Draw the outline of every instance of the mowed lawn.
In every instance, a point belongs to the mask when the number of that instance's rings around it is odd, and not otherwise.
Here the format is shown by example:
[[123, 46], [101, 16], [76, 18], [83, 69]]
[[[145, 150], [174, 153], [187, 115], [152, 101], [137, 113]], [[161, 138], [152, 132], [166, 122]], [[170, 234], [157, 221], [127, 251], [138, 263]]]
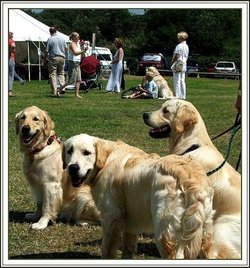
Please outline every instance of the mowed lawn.
[[[137, 100], [121, 99], [120, 94], [106, 94], [105, 89], [106, 81], [102, 80], [104, 90], [92, 89], [87, 94], [81, 93], [82, 99], [75, 98], [73, 90], [67, 90], [65, 95], [60, 98], [55, 98], [48, 95], [50, 88], [47, 81], [34, 81], [28, 82], [23, 86], [15, 81], [14, 92], [15, 96], [9, 99], [8, 121], [9, 127], [8, 132], [9, 136], [8, 143], [8, 170], [9, 178], [3, 178], [8, 185], [9, 193], [8, 199], [9, 217], [7, 240], [9, 259], [47, 259], [64, 260], [69, 259], [73, 264], [73, 260], [100, 259], [101, 255], [100, 247], [102, 234], [100, 226], [88, 227], [80, 227], [70, 223], [60, 222], [40, 231], [32, 230], [29, 225], [24, 219], [25, 214], [34, 210], [35, 205], [23, 174], [21, 162], [22, 158], [19, 148], [18, 138], [15, 132], [14, 118], [17, 113], [26, 107], [35, 105], [47, 111], [55, 123], [55, 130], [57, 134], [63, 141], [76, 134], [85, 133], [106, 139], [115, 140], [119, 139], [131, 145], [136, 146], [150, 153], [155, 152], [163, 156], [169, 153], [167, 140], [155, 140], [149, 137], [148, 132], [149, 128], [144, 124], [142, 116], [143, 112], [158, 109], [165, 100]], [[237, 113], [235, 105], [239, 81], [230, 79], [194, 78], [187, 77], [187, 100], [192, 102], [200, 112], [205, 122], [209, 135], [213, 137], [232, 126]], [[152, 237], [148, 235], [140, 235], [136, 259], [159, 259], [159, 255], [154, 245]], [[234, 137], [228, 161], [235, 168], [241, 148], [241, 130]], [[213, 141], [220, 152], [225, 156], [227, 152], [230, 132]], [[141, 81], [141, 77], [126, 75], [126, 88], [138, 85]], [[173, 88], [172, 76], [166, 78], [171, 88]]]

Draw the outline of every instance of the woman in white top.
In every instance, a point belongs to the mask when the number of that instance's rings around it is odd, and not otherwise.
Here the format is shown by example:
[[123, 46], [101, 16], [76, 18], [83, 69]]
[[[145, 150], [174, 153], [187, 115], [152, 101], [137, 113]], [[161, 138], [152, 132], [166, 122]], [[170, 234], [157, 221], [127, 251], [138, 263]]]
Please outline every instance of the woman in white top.
[[74, 84], [76, 89], [76, 97], [81, 98], [83, 98], [79, 95], [79, 91], [81, 79], [81, 72], [80, 65], [82, 56], [84, 56], [85, 50], [81, 50], [80, 43], [79, 41], [80, 37], [78, 33], [76, 32], [72, 32], [70, 36], [70, 38], [71, 42], [69, 46], [68, 61], [68, 81], [63, 85], [59, 88], [58, 96], [60, 96], [60, 93], [65, 93], [65, 90], [63, 90], [65, 87], [71, 84]]
[[111, 64], [112, 64], [111, 71], [107, 84], [106, 89], [107, 92], [113, 92], [118, 93], [120, 92], [121, 84], [123, 69], [123, 62], [124, 52], [122, 47], [122, 43], [120, 39], [115, 37], [114, 44], [117, 50], [114, 56], [114, 58]]
[[186, 86], [185, 79], [186, 65], [189, 53], [189, 48], [186, 42], [187, 37], [188, 39], [188, 34], [185, 32], [180, 32], [177, 34], [177, 38], [179, 43], [176, 47], [173, 53], [172, 64], [173, 67], [177, 60], [181, 60], [183, 65], [182, 70], [180, 71], [176, 71], [175, 68], [172, 68], [173, 72], [173, 80], [174, 84], [175, 96], [182, 99], [186, 99]]

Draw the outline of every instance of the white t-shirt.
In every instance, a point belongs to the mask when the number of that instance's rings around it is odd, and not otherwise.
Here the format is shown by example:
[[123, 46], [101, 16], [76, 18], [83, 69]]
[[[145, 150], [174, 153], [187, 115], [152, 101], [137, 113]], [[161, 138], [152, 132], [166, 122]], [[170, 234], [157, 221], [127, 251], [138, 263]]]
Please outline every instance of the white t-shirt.
[[178, 54], [180, 55], [179, 60], [180, 58], [183, 62], [183, 68], [184, 72], [186, 69], [186, 63], [188, 58], [189, 52], [189, 48], [186, 42], [187, 41], [183, 41], [177, 45], [174, 51], [174, 54]]

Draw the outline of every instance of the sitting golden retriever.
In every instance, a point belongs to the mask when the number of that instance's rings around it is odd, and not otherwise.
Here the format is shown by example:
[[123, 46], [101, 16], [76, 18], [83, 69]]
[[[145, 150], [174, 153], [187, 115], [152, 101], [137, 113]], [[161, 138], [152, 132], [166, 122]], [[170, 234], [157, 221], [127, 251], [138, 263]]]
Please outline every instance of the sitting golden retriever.
[[23, 170], [28, 182], [31, 187], [37, 206], [35, 213], [28, 213], [25, 217], [27, 220], [38, 221], [32, 224], [32, 229], [43, 229], [48, 226], [49, 222], [54, 222], [57, 218], [58, 212], [61, 218], [72, 219], [78, 224], [84, 225], [88, 222], [97, 224], [100, 219], [99, 213], [95, 206], [91, 195], [89, 186], [85, 185], [78, 188], [72, 186], [67, 176], [67, 172], [63, 170], [62, 153], [62, 144], [55, 134], [54, 129], [54, 123], [49, 116], [47, 112], [35, 106], [28, 107], [16, 114], [15, 119], [16, 133], [19, 135], [20, 149], [23, 154]]
[[170, 152], [172, 154], [191, 156], [201, 164], [207, 173], [211, 172], [210, 178], [214, 191], [213, 208], [216, 212], [214, 218], [214, 227], [213, 244], [216, 251], [213, 252], [212, 256], [219, 259], [237, 259], [241, 258], [241, 175], [227, 162], [216, 172], [217, 168], [221, 165], [224, 160], [222, 155], [213, 144], [207, 132], [203, 119], [195, 107], [188, 101], [173, 98], [166, 101], [159, 110], [148, 112], [143, 114], [144, 122], [153, 129], [150, 130], [150, 136], [154, 138], [169, 138]]
[[[167, 81], [161, 76], [159, 72], [154, 66], [150, 66], [147, 71], [146, 74], [153, 79], [153, 80], [156, 84], [158, 88], [158, 91], [159, 99], [167, 99], [173, 97], [173, 93], [169, 86], [168, 85]], [[142, 86], [144, 85], [147, 79], [146, 76], [144, 76], [142, 82]]]
[[214, 213], [212, 206], [213, 191], [210, 182], [203, 169], [193, 159], [180, 156], [170, 155], [162, 158], [155, 154], [148, 154], [121, 141], [114, 142], [85, 134], [81, 134], [72, 137], [64, 142], [64, 161], [73, 185], [78, 186], [83, 183], [91, 185], [91, 192], [96, 205], [100, 211], [103, 230], [102, 245], [102, 259], [115, 258], [117, 249], [122, 241], [122, 258], [133, 258], [136, 249], [138, 234], [143, 233], [154, 233], [157, 247], [162, 258], [167, 258], [171, 259], [196, 258], [201, 250], [205, 255], [210, 243], [210, 238], [212, 234], [212, 218]]

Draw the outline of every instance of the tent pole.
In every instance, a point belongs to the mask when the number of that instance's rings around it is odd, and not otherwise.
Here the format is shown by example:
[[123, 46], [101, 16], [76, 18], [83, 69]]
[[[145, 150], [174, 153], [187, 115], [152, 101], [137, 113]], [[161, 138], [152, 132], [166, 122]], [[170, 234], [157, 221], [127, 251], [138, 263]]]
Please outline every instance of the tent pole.
[[92, 33], [92, 51], [95, 49], [96, 37], [95, 33]]
[[38, 51], [39, 61], [39, 81], [41, 81], [41, 53], [40, 44], [40, 40], [39, 43], [39, 47]]
[[29, 45], [29, 41], [27, 41], [28, 55], [28, 80], [30, 83], [31, 78], [30, 80], [30, 52]]

